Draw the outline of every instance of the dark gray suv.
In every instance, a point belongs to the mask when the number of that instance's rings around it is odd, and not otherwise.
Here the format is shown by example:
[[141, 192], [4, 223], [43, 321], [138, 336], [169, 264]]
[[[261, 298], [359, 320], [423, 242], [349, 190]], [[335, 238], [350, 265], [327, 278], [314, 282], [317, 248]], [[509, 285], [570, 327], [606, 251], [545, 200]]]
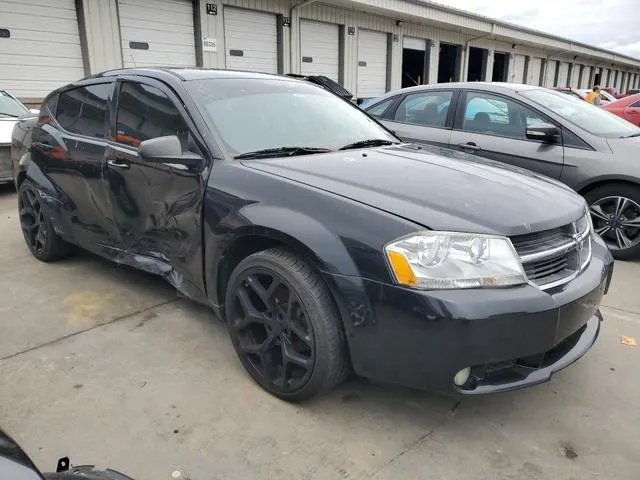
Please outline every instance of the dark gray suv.
[[584, 196], [589, 203], [595, 228], [617, 259], [640, 258], [640, 128], [612, 114], [578, 99], [544, 88], [526, 85], [475, 82], [426, 85], [391, 92], [368, 104], [364, 109], [405, 140], [428, 143], [452, 148], [534, 171], [562, 181]]

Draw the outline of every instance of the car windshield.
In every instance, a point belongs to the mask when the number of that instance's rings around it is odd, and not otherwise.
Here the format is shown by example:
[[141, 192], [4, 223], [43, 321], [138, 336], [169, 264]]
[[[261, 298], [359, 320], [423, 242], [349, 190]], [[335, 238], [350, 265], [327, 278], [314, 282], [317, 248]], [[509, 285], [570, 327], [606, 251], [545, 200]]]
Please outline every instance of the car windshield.
[[618, 138], [631, 136], [640, 132], [640, 128], [607, 111], [583, 101], [576, 101], [561, 93], [540, 89], [521, 91], [521, 95], [542, 106], [588, 132], [598, 136], [609, 138]]
[[19, 117], [29, 113], [28, 109], [18, 101], [11, 96], [6, 92], [0, 90], [0, 117]]
[[369, 140], [397, 142], [396, 138], [370, 118], [357, 107], [317, 86], [297, 81], [276, 79], [235, 79], [212, 79], [191, 81], [187, 83], [187, 89], [203, 113], [215, 126], [227, 148], [233, 156], [270, 149], [279, 149], [292, 147], [308, 149], [325, 149], [336, 150], [348, 145]]

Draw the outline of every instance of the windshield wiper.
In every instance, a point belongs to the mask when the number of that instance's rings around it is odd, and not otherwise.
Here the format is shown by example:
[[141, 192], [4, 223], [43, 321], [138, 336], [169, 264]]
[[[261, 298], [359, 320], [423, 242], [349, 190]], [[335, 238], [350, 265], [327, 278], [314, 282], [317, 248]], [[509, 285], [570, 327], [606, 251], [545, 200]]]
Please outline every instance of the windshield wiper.
[[234, 156], [235, 159], [248, 159], [267, 158], [274, 157], [291, 156], [331, 152], [331, 149], [314, 147], [296, 147], [292, 146], [290, 147], [281, 147], [265, 149], [249, 152], [247, 152]]
[[0, 111], [0, 116], [3, 116], [11, 118], [19, 118], [19, 116], [18, 115], [14, 115], [5, 113], [1, 113]]
[[397, 143], [386, 139], [367, 139], [369, 140], [364, 140], [345, 145], [338, 150], [343, 150], [361, 148], [370, 147], [391, 145]]
[[621, 138], [629, 138], [638, 137], [640, 136], [640, 132], [638, 132], [636, 133], [630, 134], [630, 135], [618, 137]]

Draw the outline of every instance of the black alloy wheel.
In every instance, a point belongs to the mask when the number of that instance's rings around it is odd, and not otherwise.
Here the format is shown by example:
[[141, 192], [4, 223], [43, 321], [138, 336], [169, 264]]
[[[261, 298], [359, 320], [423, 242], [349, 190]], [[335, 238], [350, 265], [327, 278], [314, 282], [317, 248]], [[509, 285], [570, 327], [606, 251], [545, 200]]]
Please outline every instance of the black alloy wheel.
[[19, 218], [20, 224], [26, 244], [34, 256], [38, 259], [45, 262], [56, 260], [64, 257], [72, 253], [73, 247], [69, 244], [63, 241], [55, 232], [48, 218], [39, 193], [33, 184], [26, 179], [20, 186], [18, 194], [18, 202]]
[[225, 315], [234, 347], [245, 369], [266, 391], [291, 402], [305, 399], [332, 388], [343, 380], [347, 371], [347, 363], [344, 338], [334, 306], [325, 287], [315, 272], [305, 263], [291, 253], [278, 249], [272, 249], [252, 255], [241, 262], [231, 275], [225, 303]]
[[602, 237], [615, 259], [630, 259], [640, 257], [640, 193], [633, 187], [625, 185], [607, 185], [587, 194], [587, 199], [590, 206], [590, 210], [595, 232]]
[[20, 221], [25, 240], [28, 246], [32, 252], [37, 255], [42, 255], [46, 248], [47, 236], [47, 230], [46, 221], [39, 197], [36, 192], [29, 188], [25, 188], [20, 190], [19, 201], [19, 205]]

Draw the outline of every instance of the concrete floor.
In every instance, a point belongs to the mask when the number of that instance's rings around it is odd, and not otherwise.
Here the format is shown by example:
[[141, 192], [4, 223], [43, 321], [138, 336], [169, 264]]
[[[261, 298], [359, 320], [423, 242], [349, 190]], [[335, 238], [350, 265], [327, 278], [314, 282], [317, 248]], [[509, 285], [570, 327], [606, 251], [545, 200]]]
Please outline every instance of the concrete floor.
[[16, 215], [16, 196], [11, 188], [0, 189], [0, 426], [16, 437], [41, 469], [54, 469], [57, 458], [68, 454], [76, 464], [93, 463], [114, 467], [140, 480], [170, 478], [171, 471], [180, 466], [196, 480], [225, 479], [392, 479], [503, 480], [640, 479], [640, 383], [638, 379], [640, 348], [620, 344], [622, 334], [640, 339], [640, 262], [617, 263], [612, 289], [602, 309], [606, 320], [598, 343], [587, 356], [547, 384], [524, 391], [461, 401], [407, 390], [372, 385], [362, 380], [351, 380], [327, 396], [304, 405], [290, 405], [268, 396], [247, 377], [236, 358], [223, 325], [207, 310], [177, 296], [169, 286], [158, 279], [85, 255], [50, 265], [33, 260], [23, 243]]

